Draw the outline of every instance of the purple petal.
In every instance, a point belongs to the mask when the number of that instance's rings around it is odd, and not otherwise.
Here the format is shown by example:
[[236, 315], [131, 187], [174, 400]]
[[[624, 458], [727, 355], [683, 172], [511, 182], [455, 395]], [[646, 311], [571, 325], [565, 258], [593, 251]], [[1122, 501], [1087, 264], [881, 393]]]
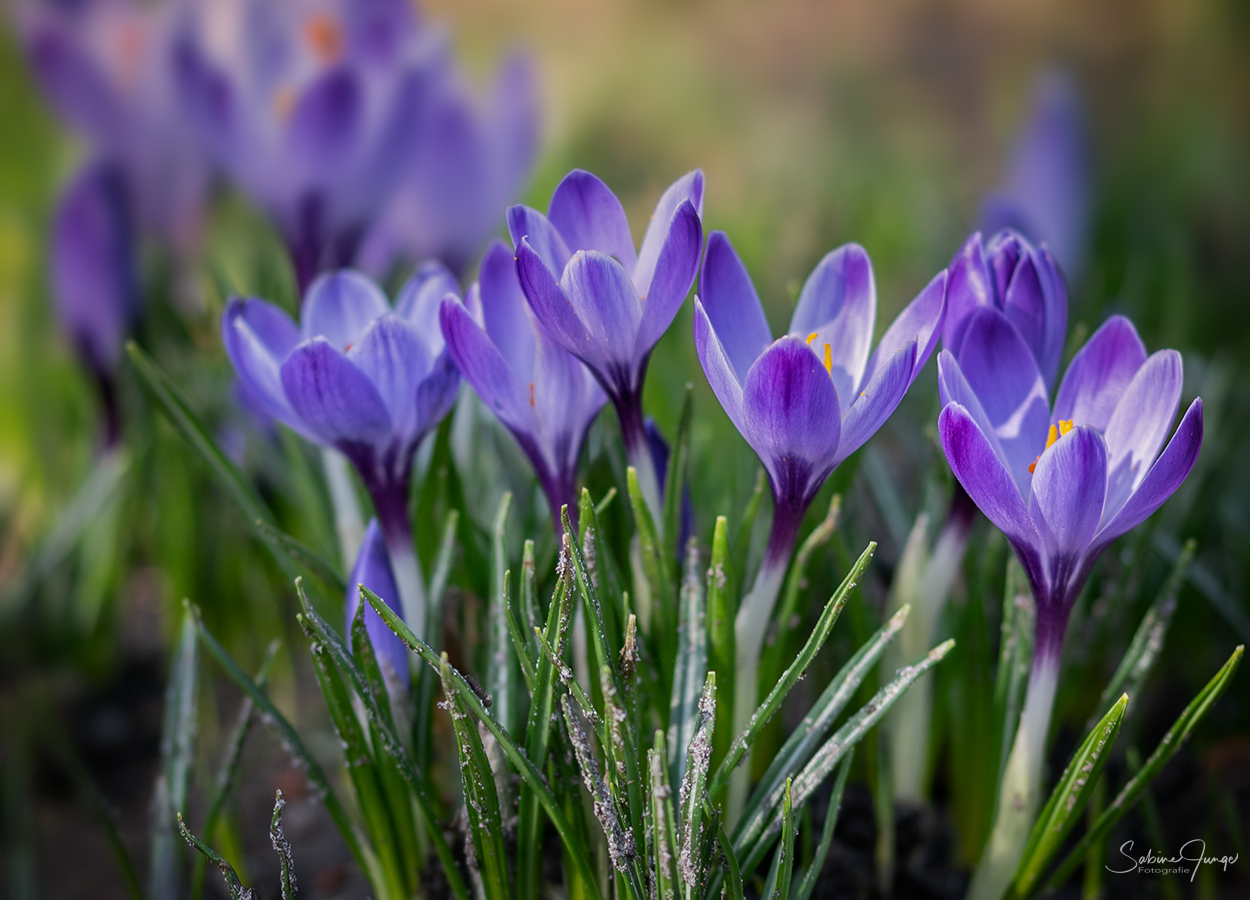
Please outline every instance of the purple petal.
[[1134, 376], [1146, 360], [1146, 349], [1131, 322], [1123, 316], [1112, 316], [1094, 334], [1076, 354], [1069, 365], [1056, 397], [1054, 413], [1056, 420], [1072, 420], [1078, 424], [1087, 424], [1104, 430]]
[[1021, 235], [1009, 229], [1005, 229], [993, 235], [986, 247], [987, 262], [991, 276], [991, 284], [994, 292], [995, 306], [1001, 310], [1003, 300], [1015, 271], [1021, 259], [1028, 251], [1028, 244]]
[[553, 474], [567, 481], [575, 474], [586, 431], [608, 398], [583, 363], [541, 333], [537, 336], [533, 376], [533, 397], [540, 430], [540, 441], [555, 470]]
[[1048, 247], [1043, 243], [1036, 250], [1038, 271], [1041, 276], [1045, 306], [1044, 323], [1039, 352], [1039, 365], [1049, 386], [1053, 386], [1066, 339], [1067, 311], [1068, 302], [1067, 288], [1062, 275]]
[[633, 270], [637, 257], [628, 221], [618, 198], [598, 177], [584, 170], [574, 169], [566, 175], [554, 191], [548, 210], [548, 219], [572, 250], [594, 250], [615, 257], [629, 272]]
[[678, 209], [684, 201], [689, 201], [697, 217], [702, 218], [704, 179], [702, 170], [697, 169], [688, 173], [669, 186], [658, 202], [649, 224], [640, 249], [636, 266], [631, 273], [639, 296], [648, 297], [652, 294], [651, 283], [660, 259], [662, 249], [669, 239], [670, 226]]
[[811, 345], [819, 356], [826, 342], [830, 345], [833, 361], [832, 380], [840, 398], [850, 398], [859, 387], [870, 353], [876, 314], [876, 291], [872, 267], [867, 252], [859, 244], [847, 244], [828, 253], [817, 265], [805, 283], [791, 320], [790, 332], [805, 340], [812, 332], [817, 335]]
[[1034, 471], [1029, 500], [1029, 510], [1053, 565], [1063, 567], [1065, 576], [1070, 575], [1076, 560], [1094, 537], [1103, 511], [1107, 482], [1107, 446], [1098, 430], [1089, 426], [1078, 426], [1042, 453]]
[[285, 392], [293, 410], [300, 417], [309, 433], [322, 443], [343, 449], [364, 446], [379, 447], [391, 438], [392, 422], [384, 402], [369, 377], [324, 338], [318, 337], [297, 347], [282, 365], [280, 372]]
[[1189, 407], [1172, 438], [1137, 488], [1110, 521], [1101, 528], [1097, 536], [1098, 550], [1117, 537], [1134, 528], [1157, 510], [1175, 491], [1189, 474], [1197, 460], [1203, 437], [1203, 413], [1202, 400], [1198, 397]]
[[305, 89], [298, 98], [287, 126], [285, 142], [290, 165], [303, 173], [319, 172], [344, 163], [355, 144], [364, 114], [364, 99], [356, 74], [348, 69], [341, 68], [326, 72]]
[[895, 353], [912, 342], [916, 343], [917, 351], [910, 377], [913, 381], [927, 361], [936, 346], [940, 334], [945, 312], [945, 300], [947, 292], [947, 272], [943, 270], [912, 300], [890, 325], [883, 336], [859, 383], [860, 390], [874, 378], [883, 366], [887, 364]]
[[[349, 579], [345, 598], [346, 632], [350, 642], [351, 626], [358, 606], [362, 601], [358, 585], [363, 585], [383, 600], [398, 615], [402, 616], [401, 603], [382, 533], [376, 519], [371, 519]], [[408, 680], [408, 651], [401, 641], [382, 620], [372, 606], [368, 606], [364, 614], [367, 633], [379, 662], [389, 664], [405, 685]]]
[[642, 304], [640, 328], [634, 346], [634, 355], [640, 359], [647, 354], [671, 324], [693, 283], [698, 271], [702, 246], [702, 223], [690, 202], [683, 202], [674, 215], [649, 284], [649, 292], [641, 294]]
[[431, 261], [421, 264], [401, 290], [395, 305], [395, 313], [413, 326], [428, 350], [431, 357], [441, 352], [443, 344], [439, 324], [439, 308], [444, 297], [449, 293], [459, 296], [460, 287], [451, 271], [440, 262]]
[[944, 452], [955, 476], [981, 511], [1019, 548], [1037, 547], [1038, 536], [1023, 498], [987, 437], [976, 424], [969, 412], [956, 402], [945, 407], [939, 417], [939, 431]]
[[543, 214], [527, 206], [517, 205], [507, 209], [507, 221], [514, 248], [519, 250], [523, 240], [527, 240], [529, 245], [551, 272], [562, 273], [571, 255], [568, 245], [560, 234]]
[[1141, 482], [1167, 436], [1178, 409], [1183, 381], [1182, 357], [1176, 350], [1161, 350], [1149, 357], [1134, 376], [1106, 426], [1105, 434], [1109, 457], [1108, 518], [1115, 513]]
[[224, 346], [239, 378], [252, 399], [260, 404], [266, 413], [307, 436], [306, 432], [287, 399], [280, 372], [282, 363], [299, 342], [299, 330], [283, 310], [262, 300], [235, 298], [229, 302], [222, 319], [222, 334]]
[[776, 341], [751, 368], [743, 387], [743, 406], [747, 440], [757, 452], [769, 473], [779, 502], [810, 500], [810, 495], [834, 466], [841, 430], [839, 400], [820, 358], [800, 339], [787, 335]]
[[41, 16], [38, 22], [25, 30], [24, 41], [29, 62], [39, 85], [59, 114], [98, 140], [106, 141], [117, 136], [115, 132], [123, 116], [113, 92], [108, 89], [109, 79], [76, 36], [72, 27], [57, 16]]
[[500, 67], [494, 85], [488, 120], [492, 146], [496, 152], [497, 180], [502, 200], [511, 200], [530, 176], [539, 146], [541, 120], [534, 62], [526, 53], [512, 53]]
[[980, 232], [975, 232], [965, 243], [954, 257], [949, 268], [949, 280], [947, 294], [947, 307], [942, 341], [943, 346], [957, 355], [970, 314], [979, 307], [995, 306], [995, 292], [986, 260]]
[[502, 241], [496, 239], [489, 245], [481, 263], [479, 275], [480, 296], [486, 333], [507, 362], [510, 369], [523, 384], [532, 380], [535, 361], [535, 346], [534, 329], [517, 275], [517, 268], [513, 253]]
[[417, 387], [417, 405], [416, 432], [408, 436], [413, 442], [410, 446], [414, 449], [417, 441], [439, 424], [455, 405], [461, 382], [460, 373], [448, 351], [444, 349], [434, 360], [429, 372]]
[[743, 388], [726, 351], [700, 299], [696, 297], [693, 328], [696, 350], [706, 377], [715, 395], [733, 424], [744, 437], [748, 435], [743, 405]]
[[[958, 403], [972, 419], [990, 444], [1005, 469], [1010, 466], [994, 428], [975, 393], [967, 381], [954, 354], [948, 349], [943, 348], [938, 358], [938, 375], [940, 404], [944, 407], [951, 403]], [[1017, 485], [1022, 497], [1026, 497], [1029, 489], [1029, 482], [1025, 480]]]
[[914, 342], [894, 353], [859, 394], [839, 399], [843, 405], [850, 405], [841, 423], [841, 440], [836, 458], [840, 462], [864, 444], [885, 422], [897, 407], [913, 380], [917, 348]]
[[535, 411], [530, 403], [528, 389], [519, 379], [491, 339], [473, 320], [462, 304], [449, 297], [440, 306], [440, 320], [448, 352], [462, 375], [490, 410], [511, 430], [534, 434], [539, 430]]
[[551, 271], [525, 237], [516, 248], [517, 275], [528, 303], [535, 316], [549, 335], [569, 351], [580, 357], [586, 350], [590, 339], [586, 328], [579, 319], [569, 299]]
[[989, 308], [980, 308], [970, 316], [958, 358], [959, 366], [971, 388], [977, 396], [1000, 441], [1011, 474], [1018, 485], [1027, 486], [1030, 475], [1028, 467], [1043, 450], [1050, 421], [1050, 413], [1045, 386], [1032, 354], [1014, 327], [1001, 313]]
[[1002, 297], [1002, 312], [1015, 327], [1031, 350], [1045, 378], [1047, 373], [1042, 366], [1041, 351], [1045, 333], [1046, 317], [1046, 299], [1036, 261], [1032, 252], [1026, 250], [1021, 256]]
[[709, 236], [700, 278], [699, 293], [703, 308], [739, 380], [743, 380], [752, 364], [772, 341], [770, 330], [757, 294], [745, 267], [724, 232], [714, 231]]
[[346, 269], [320, 275], [310, 286], [306, 294], [301, 319], [301, 332], [305, 341], [322, 336], [339, 350], [345, 351], [374, 319], [390, 311], [386, 297], [371, 279], [359, 272]]
[[428, 373], [432, 363], [431, 354], [413, 326], [391, 312], [375, 319], [346, 354], [348, 360], [368, 376], [386, 406], [395, 430], [401, 434], [412, 434], [416, 427], [416, 397], [418, 384]]
[[632, 373], [635, 340], [638, 335], [641, 316], [641, 306], [633, 284], [623, 266], [613, 258], [599, 252], [578, 250], [565, 268], [561, 283], [564, 293], [585, 330], [585, 337], [580, 352], [571, 350], [606, 377], [609, 372], [615, 381]]

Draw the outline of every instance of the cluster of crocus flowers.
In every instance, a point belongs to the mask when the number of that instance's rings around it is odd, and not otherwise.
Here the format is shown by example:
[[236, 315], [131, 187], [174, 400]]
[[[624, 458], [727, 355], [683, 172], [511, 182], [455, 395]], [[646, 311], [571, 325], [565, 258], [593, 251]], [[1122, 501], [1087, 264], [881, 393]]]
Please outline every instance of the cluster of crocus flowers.
[[440, 34], [421, 28], [406, 0], [299, 0], [278, 4], [265, 0], [200, 0], [183, 10], [176, 65], [177, 84], [191, 119], [215, 161], [273, 220], [288, 246], [302, 291], [318, 272], [351, 264], [362, 238], [402, 174], [420, 128], [425, 107], [449, 55]]
[[865, 443], [891, 415], [929, 357], [939, 337], [946, 301], [947, 272], [940, 272], [887, 328], [874, 352], [872, 342], [876, 316], [876, 288], [870, 260], [862, 247], [849, 243], [824, 257], [805, 283], [786, 335], [773, 341], [760, 301], [746, 270], [723, 232], [710, 235], [695, 307], [694, 334], [698, 354], [709, 383], [731, 421], [763, 461], [772, 490], [774, 510], [770, 536], [752, 590], [742, 599], [735, 623], [736, 654], [735, 732], [741, 730], [755, 705], [755, 677], [762, 642], [805, 510], [833, 469]]
[[[1044, 746], [1053, 704], [1063, 637], [1070, 611], [1100, 553], [1115, 539], [1144, 521], [1178, 488], [1196, 461], [1202, 439], [1202, 402], [1194, 399], [1169, 442], [1167, 438], [1181, 401], [1182, 359], [1174, 349], [1148, 354], [1130, 321], [1117, 315], [1108, 320], [1073, 358], [1051, 404], [1043, 373], [1029, 346], [1004, 313], [987, 305], [970, 313], [957, 356], [945, 348], [939, 356], [939, 382], [943, 408], [938, 422], [942, 445], [955, 477], [983, 513], [1007, 536], [1026, 575], [1037, 606], [1033, 665], [1021, 721], [1000, 790], [997, 823], [973, 884], [973, 897], [997, 897], [1009, 881], [1024, 846], [1011, 836], [1026, 832], [1037, 807]], [[1011, 827], [1016, 819], [1026, 822], [1023, 828]]]
[[423, 266], [403, 288], [393, 310], [381, 290], [363, 274], [347, 269], [318, 277], [306, 295], [299, 327], [278, 307], [257, 298], [232, 299], [222, 319], [223, 343], [239, 377], [271, 416], [317, 444], [339, 450], [354, 465], [371, 496], [395, 574], [406, 621], [419, 636], [425, 634], [424, 588], [407, 509], [412, 460], [419, 441], [442, 420], [457, 399], [460, 377], [445, 348], [438, 322], [439, 301], [458, 288], [449, 271], [438, 265]]
[[607, 398], [589, 370], [574, 356], [548, 336], [528, 306], [517, 278], [513, 253], [500, 241], [493, 241], [482, 260], [478, 282], [471, 287], [465, 305], [454, 297], [444, 298], [439, 314], [447, 349], [460, 372], [502, 424], [508, 428], [531, 463], [548, 501], [556, 534], [562, 531], [560, 508], [567, 505], [572, 516], [576, 514], [576, 476], [587, 432]]
[[515, 249], [518, 278], [531, 310], [550, 339], [586, 365], [613, 404], [619, 420], [628, 459], [636, 471], [641, 491], [657, 523], [661, 521], [660, 482], [650, 451], [642, 410], [642, 388], [651, 352], [676, 315], [697, 275], [703, 240], [701, 219], [704, 181], [702, 171], [692, 171], [671, 185], [658, 201], [640, 248], [636, 250], [627, 218], [619, 200], [601, 180], [586, 171], [573, 170], [556, 186], [546, 215], [523, 205], [508, 209], [507, 219]]

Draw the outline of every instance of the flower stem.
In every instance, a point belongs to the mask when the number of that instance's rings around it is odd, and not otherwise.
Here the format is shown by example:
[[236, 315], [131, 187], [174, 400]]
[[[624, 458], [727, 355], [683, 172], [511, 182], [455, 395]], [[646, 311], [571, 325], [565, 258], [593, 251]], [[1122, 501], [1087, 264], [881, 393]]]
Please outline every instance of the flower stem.
[[652, 517], [657, 533], [663, 539], [663, 504], [661, 500], [661, 474], [656, 471], [655, 462], [651, 452], [642, 413], [640, 394], [629, 394], [615, 400], [614, 404], [617, 411], [629, 465], [635, 468], [641, 492]]
[[[776, 600], [784, 580], [806, 504], [791, 504], [777, 501], [768, 543], [751, 591], [743, 598], [734, 623], [735, 631], [734, 717], [732, 734], [736, 736], [744, 731], [758, 701], [758, 669], [762, 648]], [[747, 797], [750, 775], [750, 749], [743, 763], [734, 770], [730, 780], [727, 807], [727, 821], [730, 825], [738, 819]]]
[[322, 448], [322, 463], [334, 513], [335, 529], [339, 542], [343, 568], [349, 572], [354, 564], [364, 537], [365, 530], [359, 502], [352, 480], [347, 458], [338, 449]]
[[1039, 614], [1039, 633], [1023, 711], [999, 789], [994, 826], [968, 892], [968, 900], [1000, 900], [1010, 886], [1031, 832], [1039, 806], [1043, 761], [1058, 677], [1059, 643], [1041, 631], [1042, 618]]

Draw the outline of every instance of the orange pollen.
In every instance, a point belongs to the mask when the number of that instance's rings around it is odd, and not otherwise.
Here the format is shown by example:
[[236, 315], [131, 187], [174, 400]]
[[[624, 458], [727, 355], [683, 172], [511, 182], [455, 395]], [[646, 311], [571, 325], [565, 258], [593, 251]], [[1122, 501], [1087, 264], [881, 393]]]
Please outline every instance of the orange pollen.
[[318, 61], [324, 64], [334, 63], [340, 56], [343, 49], [343, 37], [341, 29], [334, 17], [324, 13], [311, 16], [304, 25], [304, 36]]
[[818, 335], [815, 331], [806, 338], [806, 344], [810, 347]]
[[535, 406], [534, 383], [530, 382], [528, 388], [529, 386], [529, 403], [533, 409]]
[[831, 345], [828, 343], [824, 343], [824, 356], [823, 363], [827, 373], [831, 375], [832, 365], [833, 365]]
[[[1057, 425], [1051, 424], [1048, 431], [1047, 441], [1044, 449], [1049, 449], [1059, 438], [1068, 434], [1074, 427], [1074, 420], [1060, 420]], [[1040, 454], [1028, 468], [1031, 474], [1034, 472], [1037, 464], [1040, 459]]]

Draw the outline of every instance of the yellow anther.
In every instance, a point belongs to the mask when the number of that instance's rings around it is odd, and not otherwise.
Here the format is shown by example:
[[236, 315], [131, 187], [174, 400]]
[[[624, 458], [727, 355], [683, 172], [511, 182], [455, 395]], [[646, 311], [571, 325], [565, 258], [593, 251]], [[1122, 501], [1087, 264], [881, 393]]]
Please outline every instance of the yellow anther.
[[806, 344], [810, 347], [818, 335], [816, 332], [812, 332], [806, 339]]
[[1074, 420], [1060, 420], [1058, 423], [1060, 437], [1069, 433], [1074, 427]]
[[832, 365], [833, 365], [831, 344], [825, 342], [824, 347], [824, 366], [827, 372], [831, 375]]
[[[1047, 441], [1044, 449], [1048, 449], [1057, 442], [1059, 438], [1067, 434], [1073, 430], [1074, 426], [1074, 420], [1059, 420], [1057, 425], [1053, 424], [1049, 425]], [[1029, 472], [1033, 473], [1040, 458], [1040, 454], [1030, 466], [1029, 464]]]

